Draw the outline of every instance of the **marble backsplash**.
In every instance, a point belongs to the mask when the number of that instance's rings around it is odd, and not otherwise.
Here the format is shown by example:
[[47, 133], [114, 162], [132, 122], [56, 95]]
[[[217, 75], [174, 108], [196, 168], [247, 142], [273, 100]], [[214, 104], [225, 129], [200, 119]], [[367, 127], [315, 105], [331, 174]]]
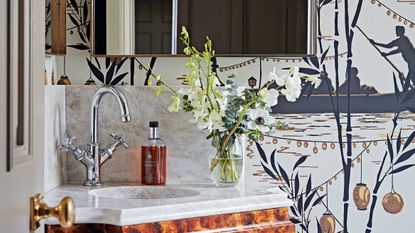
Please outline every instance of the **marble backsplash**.
[[65, 117], [65, 86], [44, 86], [45, 106], [44, 110], [45, 114], [45, 122], [44, 126], [45, 138], [44, 142], [45, 154], [45, 170], [44, 168], [45, 192], [46, 192], [62, 184], [66, 181], [66, 160], [67, 156], [56, 148], [60, 144], [66, 130]]
[[[209, 142], [205, 140], [205, 135], [188, 121], [192, 117], [187, 113], [171, 113], [166, 110], [172, 101], [169, 93], [163, 93], [158, 97], [154, 97], [154, 89], [143, 87], [119, 86], [120, 90], [125, 94], [129, 105], [132, 120], [128, 123], [121, 123], [119, 106], [114, 97], [110, 95], [104, 96], [101, 102], [99, 120], [99, 139], [104, 147], [112, 141], [110, 133], [122, 134], [129, 146], [128, 150], [120, 146], [113, 157], [102, 166], [101, 174], [103, 182], [139, 182], [141, 178], [140, 163], [141, 165], [140, 147], [146, 140], [148, 133], [148, 122], [154, 120], [159, 121], [159, 136], [165, 140], [168, 149], [167, 168], [167, 183], [174, 184], [184, 184], [209, 183], [208, 158], [214, 151]], [[76, 144], [84, 148], [89, 141], [90, 113], [90, 100], [98, 87], [86, 86], [67, 86], [66, 91], [66, 125], [68, 134], [77, 138]], [[70, 154], [66, 155], [67, 182], [83, 182], [85, 178], [85, 167]]]

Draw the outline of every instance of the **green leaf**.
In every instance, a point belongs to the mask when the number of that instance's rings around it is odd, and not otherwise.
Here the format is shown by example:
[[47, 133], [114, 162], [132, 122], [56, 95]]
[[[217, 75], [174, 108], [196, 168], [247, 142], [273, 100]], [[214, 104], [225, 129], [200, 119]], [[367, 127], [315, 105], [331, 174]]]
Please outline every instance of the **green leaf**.
[[163, 88], [161, 86], [157, 86], [155, 92], [155, 96], [157, 97], [163, 92]]
[[152, 78], [151, 77], [147, 79], [147, 84], [150, 88], [152, 85]]

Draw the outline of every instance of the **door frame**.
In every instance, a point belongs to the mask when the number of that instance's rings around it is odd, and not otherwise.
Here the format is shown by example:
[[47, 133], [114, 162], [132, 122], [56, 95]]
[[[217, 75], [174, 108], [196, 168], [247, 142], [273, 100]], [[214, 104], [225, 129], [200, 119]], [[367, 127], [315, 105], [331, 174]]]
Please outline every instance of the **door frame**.
[[[30, 134], [32, 141], [30, 158], [20, 163], [15, 165], [11, 171], [7, 172], [7, 140], [11, 140], [7, 128], [8, 123], [7, 102], [7, 86], [5, 85], [10, 77], [7, 73], [7, 68], [10, 64], [8, 60], [7, 47], [7, 20], [7, 7], [9, 2], [14, 0], [6, 0], [0, 2], [1, 19], [0, 36], [0, 51], [5, 52], [0, 55], [0, 79], [3, 85], [0, 85], [0, 185], [0, 206], [0, 220], [1, 232], [20, 233], [25, 233], [29, 232], [29, 197], [37, 193], [44, 194], [44, 126], [45, 122], [44, 107], [44, 88], [43, 84], [45, 49], [45, 9], [44, 0], [38, 1], [29, 0], [28, 7], [26, 12], [31, 16], [28, 25], [30, 37], [28, 44], [30, 67], [24, 71], [30, 73], [31, 84], [31, 102], [33, 107], [30, 110], [32, 118], [32, 130]], [[36, 232], [41, 232], [43, 228], [39, 228]], [[9, 30], [18, 30], [11, 27]]]

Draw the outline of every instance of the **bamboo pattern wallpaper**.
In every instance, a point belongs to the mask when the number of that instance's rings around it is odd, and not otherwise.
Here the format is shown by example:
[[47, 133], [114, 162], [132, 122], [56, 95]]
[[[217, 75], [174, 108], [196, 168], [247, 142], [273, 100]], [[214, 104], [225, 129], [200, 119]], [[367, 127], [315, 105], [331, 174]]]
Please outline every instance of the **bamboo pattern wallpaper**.
[[[411, 232], [415, 227], [413, 216], [415, 212], [415, 190], [411, 177], [415, 175], [415, 143], [415, 88], [415, 6], [414, 1], [392, 0], [319, 0], [318, 56], [308, 58], [285, 58], [265, 57], [217, 58], [214, 68], [223, 82], [229, 74], [237, 74], [240, 86], [260, 85], [274, 66], [280, 68], [298, 65], [303, 73], [320, 75], [323, 83], [316, 89], [310, 86], [304, 87], [303, 96], [296, 104], [287, 105], [283, 97], [274, 110], [276, 118], [284, 123], [284, 127], [263, 136], [259, 142], [249, 142], [246, 183], [259, 183], [286, 191], [295, 204], [291, 209], [291, 221], [296, 224], [296, 232]], [[68, 0], [68, 53], [66, 57], [66, 72], [73, 84], [81, 85], [87, 83], [143, 86], [151, 74], [150, 69], [162, 74], [171, 85], [182, 85], [182, 76], [185, 72], [185, 58], [91, 58], [88, 53], [89, 41], [87, 0]], [[56, 58], [58, 67], [62, 67], [63, 58]], [[55, 73], [62, 74], [61, 68]]]

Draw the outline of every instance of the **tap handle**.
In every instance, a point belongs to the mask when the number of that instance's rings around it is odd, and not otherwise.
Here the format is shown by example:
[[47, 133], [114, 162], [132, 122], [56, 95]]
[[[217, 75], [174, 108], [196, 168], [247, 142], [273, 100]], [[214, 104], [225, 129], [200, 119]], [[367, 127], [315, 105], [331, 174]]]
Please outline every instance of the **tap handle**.
[[59, 151], [60, 150], [63, 149], [67, 150], [67, 147], [73, 144], [73, 141], [77, 140], [76, 139], [76, 137], [73, 137], [68, 134], [66, 134], [63, 140], [63, 143], [58, 146]]
[[116, 135], [118, 134], [111, 133], [110, 135], [112, 138], [126, 149], [128, 149], [128, 145], [125, 141], [121, 135]]

